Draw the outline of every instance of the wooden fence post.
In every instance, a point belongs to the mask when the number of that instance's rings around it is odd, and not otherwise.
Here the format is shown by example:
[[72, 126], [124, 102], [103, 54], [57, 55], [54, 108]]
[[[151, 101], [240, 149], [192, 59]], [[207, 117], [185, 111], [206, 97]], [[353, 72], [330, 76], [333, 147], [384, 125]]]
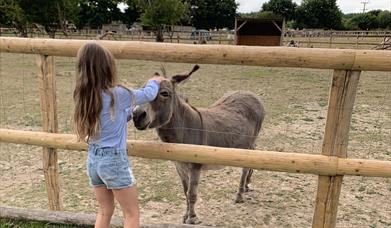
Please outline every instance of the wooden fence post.
[[355, 47], [355, 49], [358, 49], [359, 39], [359, 35], [357, 35]]
[[[339, 70], [334, 70], [331, 86], [328, 111], [324, 138], [323, 142], [322, 155], [335, 156], [343, 158], [347, 158], [347, 152], [348, 138], [350, 123], [355, 97], [356, 92], [361, 71]], [[335, 227], [337, 214], [339, 196], [340, 194], [343, 176], [338, 175], [336, 176], [319, 176], [317, 195], [312, 227], [315, 228], [330, 228]]]
[[329, 46], [329, 48], [332, 48], [333, 39], [333, 35], [331, 31], [330, 35]]
[[[39, 69], [38, 78], [40, 97], [40, 102], [42, 121], [43, 130], [47, 132], [56, 133], [58, 132], [58, 122], [57, 117], [56, 96], [55, 75], [54, 60], [54, 56], [40, 55], [39, 54], [37, 64]], [[60, 199], [59, 194], [60, 190], [59, 183], [59, 169], [57, 159], [57, 153], [56, 149], [52, 148], [43, 147], [43, 168], [47, 193], [48, 195], [49, 209], [54, 210], [60, 210]]]

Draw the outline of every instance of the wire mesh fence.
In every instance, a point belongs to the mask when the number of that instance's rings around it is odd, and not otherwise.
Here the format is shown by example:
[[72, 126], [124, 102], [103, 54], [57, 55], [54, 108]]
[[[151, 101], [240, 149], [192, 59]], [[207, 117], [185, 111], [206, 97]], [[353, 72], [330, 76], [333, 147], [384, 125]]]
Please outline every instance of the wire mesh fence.
[[[286, 152], [297, 152], [306, 151], [316, 154], [321, 152], [324, 128], [326, 118], [329, 87], [332, 71], [326, 70], [209, 65], [202, 65], [200, 70], [186, 83], [177, 87], [178, 93], [184, 94], [194, 107], [207, 107], [227, 92], [237, 90], [249, 90], [258, 95], [265, 106], [266, 118], [257, 143], [257, 149]], [[240, 180], [240, 172], [238, 168], [227, 167], [221, 170], [203, 173], [199, 189], [200, 202], [196, 205], [205, 225], [236, 226], [253, 226], [264, 225], [305, 227], [311, 224], [317, 181], [317, 176], [256, 171], [251, 185], [254, 190], [246, 195], [244, 204], [234, 204], [233, 200]], [[361, 79], [352, 121], [348, 157], [391, 160], [390, 126], [391, 122], [391, 72], [364, 72]], [[41, 122], [36, 60], [34, 55], [0, 53], [0, 128], [27, 130], [42, 130]], [[48, 204], [42, 168], [42, 151], [41, 147], [0, 143], [0, 204], [12, 206], [46, 208]], [[171, 162], [138, 158], [131, 158], [139, 189], [143, 220], [149, 222], [179, 222], [185, 207], [185, 199], [174, 166]], [[370, 226], [387, 227], [391, 218], [389, 199], [391, 195], [391, 181], [383, 178], [346, 177], [342, 191], [338, 226]], [[59, 150], [59, 162], [62, 206], [64, 210], [91, 212], [95, 211], [96, 205], [86, 176], [84, 152], [68, 151]], [[60, 133], [72, 133], [72, 127], [74, 75], [75, 58], [56, 57], [56, 77], [59, 129]], [[160, 68], [161, 63], [132, 60], [117, 60], [119, 82], [133, 88], [138, 88]], [[136, 131], [130, 122], [128, 138], [139, 140], [159, 140], [154, 130]], [[169, 75], [180, 72], [186, 72], [191, 68], [191, 64], [163, 63]], [[119, 217], [121, 210], [116, 210]]]

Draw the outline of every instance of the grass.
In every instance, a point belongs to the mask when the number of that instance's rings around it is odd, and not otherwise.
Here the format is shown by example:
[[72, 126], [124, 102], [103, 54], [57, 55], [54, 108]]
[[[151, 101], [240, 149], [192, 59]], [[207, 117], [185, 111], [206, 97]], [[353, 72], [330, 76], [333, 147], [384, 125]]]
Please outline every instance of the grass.
[[176, 184], [173, 180], [162, 180], [157, 182], [152, 186], [151, 190], [153, 191], [146, 193], [145, 188], [140, 188], [140, 195], [141, 195], [140, 199], [140, 203], [143, 205], [147, 204], [149, 201], [158, 202], [176, 202], [177, 200], [177, 196], [175, 191], [169, 191], [170, 187]]
[[94, 227], [92, 226], [82, 226], [70, 225], [56, 224], [44, 222], [31, 221], [23, 220], [17, 220], [0, 218], [0, 228], [75, 228], [90, 227]]
[[307, 118], [303, 118], [302, 120], [308, 122], [313, 122], [315, 121], [311, 118], [305, 117]]

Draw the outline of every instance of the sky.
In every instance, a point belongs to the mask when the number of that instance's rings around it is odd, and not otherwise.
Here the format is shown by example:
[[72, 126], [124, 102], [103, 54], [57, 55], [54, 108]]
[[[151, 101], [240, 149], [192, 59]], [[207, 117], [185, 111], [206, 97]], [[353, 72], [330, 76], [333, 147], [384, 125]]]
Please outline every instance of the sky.
[[[343, 13], [355, 13], [362, 12], [363, 10], [363, 4], [360, 2], [369, 2], [366, 6], [366, 11], [378, 9], [387, 10], [391, 10], [391, 0], [337, 0], [337, 3]], [[236, 0], [236, 2], [240, 4], [239, 5], [238, 11], [241, 12], [250, 12], [259, 11], [263, 3], [269, 1], [267, 0]], [[301, 1], [301, 0], [292, 0], [300, 5]]]

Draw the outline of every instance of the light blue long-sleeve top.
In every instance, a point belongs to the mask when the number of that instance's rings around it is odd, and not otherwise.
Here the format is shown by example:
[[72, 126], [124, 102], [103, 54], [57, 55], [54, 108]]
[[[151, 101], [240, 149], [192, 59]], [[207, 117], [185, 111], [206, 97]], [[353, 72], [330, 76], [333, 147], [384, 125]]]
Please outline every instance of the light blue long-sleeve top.
[[156, 98], [159, 88], [159, 83], [154, 80], [149, 80], [147, 84], [143, 88], [136, 90], [130, 90], [130, 91], [123, 87], [117, 86], [112, 89], [115, 101], [114, 106], [114, 116], [110, 112], [110, 105], [111, 97], [106, 93], [102, 93], [102, 110], [100, 114], [100, 123], [101, 127], [100, 131], [96, 137], [89, 140], [89, 145], [93, 144], [95, 148], [100, 148], [109, 147], [117, 149], [126, 149], [127, 129], [127, 120], [131, 119], [132, 111], [134, 106], [150, 102]]

